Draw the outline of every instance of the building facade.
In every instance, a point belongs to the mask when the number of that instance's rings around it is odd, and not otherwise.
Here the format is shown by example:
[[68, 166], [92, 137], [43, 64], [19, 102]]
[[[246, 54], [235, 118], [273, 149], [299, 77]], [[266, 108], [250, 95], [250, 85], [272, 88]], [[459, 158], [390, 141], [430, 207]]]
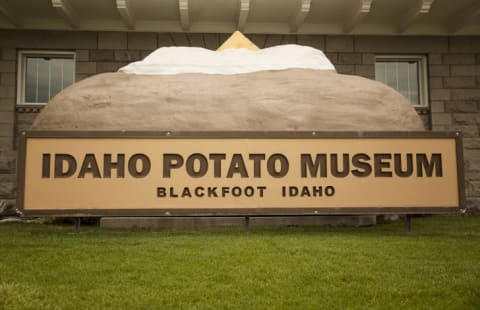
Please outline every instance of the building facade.
[[[410, 99], [429, 131], [461, 131], [464, 137], [465, 183], [468, 211], [480, 210], [480, 20], [480, 7], [476, 1], [460, 1], [452, 13], [445, 7], [445, 1], [405, 1], [401, 11], [405, 13], [402, 20], [391, 25], [386, 9], [379, 5], [377, 14], [386, 20], [380, 27], [375, 23], [375, 1], [351, 1], [351, 6], [344, 9], [358, 14], [335, 17], [336, 27], [315, 23], [316, 19], [327, 18], [314, 10], [327, 1], [290, 1], [303, 5], [282, 6], [286, 13], [279, 8], [274, 8], [274, 1], [267, 1], [278, 14], [279, 21], [262, 22], [262, 19], [276, 19], [270, 15], [262, 17], [262, 8], [255, 5], [256, 1], [231, 1], [236, 13], [225, 19], [232, 19], [233, 23], [207, 23], [209, 17], [198, 12], [202, 5], [210, 8], [208, 1], [181, 1], [174, 2], [174, 22], [148, 25], [148, 4], [134, 6], [135, 1], [117, 1], [112, 10], [117, 19], [113, 21], [103, 16], [105, 26], [96, 25], [86, 17], [85, 8], [75, 1], [65, 6], [66, 1], [45, 1], [39, 12], [53, 14], [52, 21], [44, 22], [30, 18], [30, 11], [20, 6], [26, 1], [19, 1], [16, 8], [13, 3], [0, 2], [0, 11], [3, 15], [0, 21], [0, 199], [14, 206], [16, 197], [16, 166], [19, 134], [28, 128], [48, 100], [64, 87], [98, 73], [115, 71], [130, 62], [140, 60], [157, 48], [167, 46], [192, 46], [216, 49], [236, 28], [243, 28], [247, 36], [260, 48], [283, 44], [298, 44], [311, 46], [323, 50], [340, 74], [349, 74], [379, 80], [395, 88]], [[221, 14], [222, 8], [211, 8], [213, 17]], [[451, 13], [454, 20], [446, 20]], [[100, 6], [100, 12], [109, 10]], [[373, 16], [370, 24], [368, 17]]]

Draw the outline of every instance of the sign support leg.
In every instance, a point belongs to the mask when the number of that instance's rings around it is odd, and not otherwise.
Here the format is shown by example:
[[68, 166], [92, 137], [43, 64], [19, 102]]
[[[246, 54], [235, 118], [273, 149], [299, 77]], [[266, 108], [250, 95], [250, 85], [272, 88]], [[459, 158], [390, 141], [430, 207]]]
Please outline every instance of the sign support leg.
[[249, 233], [250, 231], [250, 220], [249, 216], [245, 216], [245, 221], [244, 225], [245, 233]]
[[77, 216], [74, 220], [74, 233], [78, 234], [79, 232], [80, 234], [81, 219], [78, 217]]
[[405, 229], [407, 233], [410, 233], [411, 231], [411, 215], [408, 215], [408, 213], [405, 217]]

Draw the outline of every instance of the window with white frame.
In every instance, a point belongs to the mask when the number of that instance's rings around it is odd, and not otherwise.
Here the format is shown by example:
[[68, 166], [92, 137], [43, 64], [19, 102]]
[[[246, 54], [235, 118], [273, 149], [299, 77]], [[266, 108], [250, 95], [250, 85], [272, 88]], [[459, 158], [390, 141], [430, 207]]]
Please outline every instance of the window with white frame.
[[18, 73], [17, 104], [45, 104], [60, 91], [74, 82], [75, 78], [75, 53], [64, 51], [19, 51]]
[[375, 67], [375, 79], [393, 88], [409, 99], [413, 106], [418, 107], [428, 107], [428, 89], [426, 79], [427, 79], [426, 60], [426, 56], [405, 55], [407, 56], [389, 55], [376, 56]]

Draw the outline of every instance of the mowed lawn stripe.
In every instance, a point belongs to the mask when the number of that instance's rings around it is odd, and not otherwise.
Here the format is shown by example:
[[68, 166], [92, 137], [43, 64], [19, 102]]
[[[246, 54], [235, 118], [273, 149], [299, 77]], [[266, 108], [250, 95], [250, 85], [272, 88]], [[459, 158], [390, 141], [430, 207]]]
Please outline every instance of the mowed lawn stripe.
[[410, 308], [477, 309], [480, 305], [480, 217], [439, 216], [413, 219], [413, 231], [409, 234], [405, 233], [402, 221], [365, 228], [339, 227], [290, 227], [271, 229], [253, 229], [248, 235], [239, 229], [211, 229], [200, 231], [178, 231], [110, 230], [93, 227], [83, 227], [79, 235], [72, 234], [72, 227], [38, 224], [0, 224], [0, 309], [49, 309], [108, 308], [126, 309], [171, 308], [196, 308], [205, 309], [232, 308], [363, 309], [367, 308], [386, 309]]

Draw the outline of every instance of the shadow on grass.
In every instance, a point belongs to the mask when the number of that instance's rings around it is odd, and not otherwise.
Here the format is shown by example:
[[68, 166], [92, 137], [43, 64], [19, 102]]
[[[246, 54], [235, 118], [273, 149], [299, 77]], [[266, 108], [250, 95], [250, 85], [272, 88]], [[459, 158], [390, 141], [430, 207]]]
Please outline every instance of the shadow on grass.
[[466, 237], [480, 237], [480, 216], [433, 216], [431, 217], [418, 217], [412, 218], [412, 228], [410, 233], [406, 232], [403, 220], [381, 223], [374, 226], [360, 227], [334, 226], [295, 226], [273, 227], [251, 227], [248, 233], [242, 227], [216, 227], [192, 229], [180, 228], [162, 228], [158, 229], [144, 228], [117, 229], [111, 228], [102, 228], [97, 225], [82, 225], [79, 234], [74, 233], [73, 224], [68, 222], [54, 223], [48, 221], [35, 223], [8, 223], [0, 225], [0, 231], [8, 227], [8, 231], [23, 234], [47, 235], [56, 234], [66, 234], [78, 237], [85, 237], [89, 235], [110, 235], [123, 236], [144, 234], [152, 237], [165, 236], [181, 236], [236, 235], [245, 237], [259, 235], [263, 236], [300, 235], [345, 236], [372, 238], [395, 236], [396, 237], [449, 237], [453, 238]]

